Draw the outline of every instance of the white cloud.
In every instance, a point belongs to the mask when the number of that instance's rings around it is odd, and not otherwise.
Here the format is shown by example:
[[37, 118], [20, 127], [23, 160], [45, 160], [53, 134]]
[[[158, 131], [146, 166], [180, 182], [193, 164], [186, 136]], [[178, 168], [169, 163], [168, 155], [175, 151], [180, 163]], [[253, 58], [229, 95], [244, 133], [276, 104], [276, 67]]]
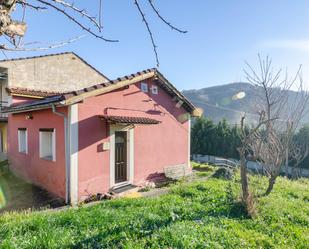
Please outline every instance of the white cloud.
[[267, 40], [260, 43], [260, 46], [264, 48], [280, 49], [284, 49], [297, 50], [302, 51], [309, 52], [309, 39], [276, 39], [274, 40]]

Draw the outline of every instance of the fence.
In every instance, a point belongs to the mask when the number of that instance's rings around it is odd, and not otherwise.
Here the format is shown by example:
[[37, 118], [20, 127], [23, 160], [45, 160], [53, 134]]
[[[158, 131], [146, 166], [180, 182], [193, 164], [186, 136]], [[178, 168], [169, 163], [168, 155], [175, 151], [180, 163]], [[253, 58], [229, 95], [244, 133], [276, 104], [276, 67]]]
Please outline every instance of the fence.
[[[209, 155], [205, 155], [195, 154], [191, 156], [194, 161], [205, 163], [209, 163], [217, 165], [217, 166], [230, 167], [234, 168], [239, 166], [239, 160], [235, 159], [231, 159], [231, 158], [227, 159], [219, 157]], [[247, 164], [247, 168], [253, 171], [259, 172], [263, 172], [264, 170], [263, 165], [260, 163], [252, 161], [248, 161]], [[298, 175], [304, 177], [309, 177], [309, 170], [307, 169], [301, 168], [303, 169], [298, 170]], [[287, 175], [292, 175], [294, 168], [292, 167], [288, 167], [288, 171], [286, 172], [285, 173], [286, 167], [284, 167], [286, 166], [282, 167], [281, 172]]]

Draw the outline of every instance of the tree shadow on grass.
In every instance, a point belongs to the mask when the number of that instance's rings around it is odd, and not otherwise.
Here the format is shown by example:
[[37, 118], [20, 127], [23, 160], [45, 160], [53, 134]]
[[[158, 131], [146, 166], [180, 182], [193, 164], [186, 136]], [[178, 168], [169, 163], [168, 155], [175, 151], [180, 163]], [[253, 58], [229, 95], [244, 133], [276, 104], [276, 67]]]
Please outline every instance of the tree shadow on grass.
[[205, 215], [209, 217], [222, 218], [227, 218], [237, 220], [245, 220], [250, 219], [250, 217], [247, 213], [246, 209], [243, 203], [239, 202], [235, 202], [230, 204], [229, 205], [221, 208], [217, 208], [216, 210], [208, 210]]
[[249, 216], [245, 206], [243, 202], [239, 201], [232, 203], [229, 212], [228, 217], [231, 218], [240, 220], [245, 219], [251, 219], [251, 217]]

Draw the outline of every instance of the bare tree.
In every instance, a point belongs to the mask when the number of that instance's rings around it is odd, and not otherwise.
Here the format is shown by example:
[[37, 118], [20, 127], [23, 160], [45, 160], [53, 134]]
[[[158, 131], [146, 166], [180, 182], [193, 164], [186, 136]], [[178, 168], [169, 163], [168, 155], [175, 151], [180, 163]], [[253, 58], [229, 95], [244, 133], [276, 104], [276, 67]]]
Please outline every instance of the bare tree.
[[[269, 58], [263, 59], [259, 56], [259, 65], [257, 70], [247, 63], [248, 69], [245, 73], [249, 82], [255, 87], [256, 99], [254, 103], [255, 109], [259, 119], [255, 125], [250, 131], [243, 141], [241, 157], [245, 157], [244, 151], [252, 155], [252, 159], [260, 162], [269, 178], [269, 182], [265, 194], [268, 195], [272, 190], [276, 180], [285, 161], [287, 152], [290, 148], [292, 137], [306, 111], [306, 107], [308, 103], [309, 96], [303, 87], [303, 82], [300, 68], [294, 77], [289, 78], [287, 72], [282, 77], [282, 69], [275, 71], [272, 66], [272, 62]], [[288, 94], [291, 89], [297, 89], [292, 97]], [[242, 182], [247, 180], [242, 178]]]
[[[22, 40], [27, 30], [27, 23], [25, 19], [26, 8], [35, 11], [44, 11], [49, 10], [54, 11], [65, 17], [71, 22], [75, 24], [82, 31], [96, 38], [106, 42], [118, 42], [118, 39], [109, 39], [102, 35], [103, 27], [102, 22], [103, 4], [103, 0], [94, 0], [91, 4], [96, 4], [97, 6], [98, 13], [94, 15], [90, 14], [88, 9], [82, 8], [77, 5], [77, 1], [69, 0], [0, 0], [0, 36], [5, 37], [6, 39], [6, 43], [0, 44], [0, 50], [18, 51], [41, 50], [53, 48], [65, 45], [79, 39], [84, 36], [79, 36], [63, 41], [51, 44], [43, 48], [31, 47], [25, 45]], [[159, 60], [156, 43], [148, 21], [141, 5], [138, 0], [131, 0], [135, 5], [139, 15], [140, 15], [149, 35], [154, 52], [157, 65], [159, 67]], [[156, 17], [173, 30], [180, 33], [185, 33], [187, 32], [176, 27], [166, 20], [160, 13], [154, 4], [153, 0], [148, 0], [146, 3], [150, 6], [150, 10], [154, 13]], [[14, 20], [11, 15], [19, 8], [21, 8], [23, 14], [21, 20]]]
[[248, 215], [253, 216], [255, 214], [253, 198], [252, 194], [249, 188], [249, 183], [247, 171], [247, 164], [248, 160], [254, 159], [251, 154], [252, 150], [251, 146], [250, 146], [253, 142], [255, 138], [255, 134], [258, 133], [262, 126], [266, 124], [267, 120], [263, 119], [263, 115], [260, 115], [260, 119], [255, 125], [250, 128], [245, 125], [245, 116], [241, 117], [240, 134], [241, 146], [237, 149], [239, 153], [240, 159], [240, 170], [242, 195], [241, 197], [244, 204], [246, 208]]
[[309, 149], [308, 144], [303, 141], [301, 141], [294, 139], [295, 140], [291, 142], [289, 151], [290, 153], [289, 155], [291, 160], [293, 164], [291, 173], [292, 177], [297, 178], [300, 176], [301, 176], [301, 168], [299, 167], [302, 162], [306, 159], [309, 154]]

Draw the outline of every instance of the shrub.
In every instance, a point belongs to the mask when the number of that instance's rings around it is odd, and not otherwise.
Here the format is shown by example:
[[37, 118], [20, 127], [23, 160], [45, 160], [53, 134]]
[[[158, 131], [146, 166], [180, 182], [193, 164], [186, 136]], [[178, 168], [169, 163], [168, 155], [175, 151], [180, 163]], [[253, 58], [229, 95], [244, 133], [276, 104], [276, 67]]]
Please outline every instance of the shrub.
[[217, 169], [213, 175], [211, 176], [215, 178], [222, 179], [231, 180], [233, 178], [234, 174], [233, 170], [228, 168], [220, 167], [222, 168]]

